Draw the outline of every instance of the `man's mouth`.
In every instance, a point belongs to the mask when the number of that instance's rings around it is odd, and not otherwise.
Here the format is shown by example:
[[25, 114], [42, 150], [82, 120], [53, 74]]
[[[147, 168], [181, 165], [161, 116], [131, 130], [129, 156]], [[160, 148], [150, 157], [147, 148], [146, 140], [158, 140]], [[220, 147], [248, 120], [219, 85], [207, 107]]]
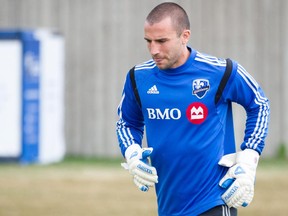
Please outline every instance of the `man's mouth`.
[[163, 58], [154, 57], [153, 60], [154, 60], [156, 64], [161, 63], [163, 60]]

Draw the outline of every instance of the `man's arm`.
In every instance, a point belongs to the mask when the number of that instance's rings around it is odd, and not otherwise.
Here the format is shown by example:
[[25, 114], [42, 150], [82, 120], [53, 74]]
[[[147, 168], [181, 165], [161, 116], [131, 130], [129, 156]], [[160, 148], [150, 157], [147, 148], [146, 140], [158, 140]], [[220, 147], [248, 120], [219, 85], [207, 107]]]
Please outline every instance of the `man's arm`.
[[225, 96], [226, 100], [230, 100], [239, 104], [244, 107], [247, 114], [245, 133], [244, 139], [241, 145], [241, 149], [243, 150], [247, 148], [255, 150], [261, 155], [263, 149], [265, 144], [265, 139], [267, 135], [270, 112], [269, 103], [268, 99], [259, 85], [254, 79], [242, 66], [238, 64], [237, 67], [237, 71], [235, 75], [231, 81], [229, 87]]
[[148, 157], [150, 156], [153, 150], [152, 148], [146, 148], [142, 149], [141, 145], [143, 136], [144, 128], [144, 120], [142, 112], [140, 107], [136, 100], [135, 94], [134, 94], [130, 77], [127, 75], [122, 96], [120, 103], [118, 107], [118, 113], [119, 119], [117, 122], [117, 126], [116, 131], [120, 147], [122, 154], [125, 158], [127, 163], [120, 164], [126, 169], [130, 171], [129, 172], [133, 177], [133, 181], [140, 190], [145, 192], [156, 183], [158, 182], [158, 178], [156, 169], [150, 165]]
[[269, 102], [267, 98], [258, 84], [246, 71], [241, 65], [237, 65], [237, 71], [231, 82], [230, 80], [230, 88], [228, 88], [225, 99], [235, 102], [241, 105], [245, 108], [247, 115], [246, 126], [244, 140], [241, 146], [242, 151], [232, 154], [223, 156], [219, 162], [219, 165], [224, 166], [229, 168], [226, 174], [218, 184], [226, 190], [221, 197], [228, 206], [237, 208], [241, 206], [246, 207], [251, 203], [254, 195], [254, 187], [257, 165], [264, 146], [264, 142], [267, 135], [269, 118], [270, 113]]
[[144, 120], [142, 112], [135, 98], [132, 88], [131, 81], [128, 74], [127, 75], [121, 100], [117, 110], [119, 118], [117, 122], [116, 131], [120, 148], [123, 156], [125, 156], [125, 152], [128, 147], [133, 144], [138, 144], [141, 146], [144, 130]]

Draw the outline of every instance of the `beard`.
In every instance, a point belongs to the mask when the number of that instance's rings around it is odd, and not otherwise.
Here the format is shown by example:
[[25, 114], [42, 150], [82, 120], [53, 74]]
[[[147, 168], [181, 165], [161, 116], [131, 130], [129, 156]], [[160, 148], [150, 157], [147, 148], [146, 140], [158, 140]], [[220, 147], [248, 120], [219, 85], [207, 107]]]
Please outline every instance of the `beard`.
[[177, 63], [179, 58], [175, 56], [173, 57], [175, 58], [170, 58], [166, 56], [161, 57], [157, 56], [153, 56], [155, 57], [152, 57], [155, 63], [159, 69], [164, 70], [178, 67]]

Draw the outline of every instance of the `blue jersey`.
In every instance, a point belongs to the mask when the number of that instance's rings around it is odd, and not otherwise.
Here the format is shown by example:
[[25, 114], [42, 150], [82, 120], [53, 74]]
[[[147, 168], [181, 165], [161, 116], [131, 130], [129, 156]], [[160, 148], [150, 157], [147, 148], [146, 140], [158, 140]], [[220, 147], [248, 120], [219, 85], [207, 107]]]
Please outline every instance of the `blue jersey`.
[[214, 99], [221, 80], [224, 74], [226, 66], [226, 60], [202, 54], [190, 48], [190, 56], [184, 65], [174, 69], [160, 70], [152, 60], [146, 62], [135, 67], [135, 79], [142, 106], [137, 103], [129, 75], [127, 75], [122, 97], [118, 110], [119, 118], [117, 125], [117, 133], [120, 147], [123, 155], [129, 145], [136, 143], [141, 145], [145, 126], [148, 147], [153, 147], [151, 158], [152, 165], [156, 168], [159, 182], [156, 186], [156, 190], [159, 216], [198, 215], [215, 206], [224, 204], [220, 195], [225, 191], [217, 185], [228, 169], [218, 165], [218, 162], [223, 155], [235, 152], [235, 146], [231, 103], [235, 102], [243, 106], [247, 113], [246, 127], [244, 140], [240, 149], [250, 148], [255, 150], [261, 154], [267, 132], [269, 113], [269, 107], [268, 100], [259, 86], [240, 64], [234, 61], [232, 72], [220, 99], [216, 105]]

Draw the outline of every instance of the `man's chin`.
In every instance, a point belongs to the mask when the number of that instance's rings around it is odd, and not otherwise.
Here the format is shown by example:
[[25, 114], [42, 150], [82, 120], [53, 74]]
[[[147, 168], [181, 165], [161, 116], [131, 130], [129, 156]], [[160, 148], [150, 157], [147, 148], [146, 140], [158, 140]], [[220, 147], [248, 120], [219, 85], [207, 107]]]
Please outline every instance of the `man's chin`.
[[164, 70], [168, 69], [168, 66], [164, 64], [158, 63], [156, 63], [157, 67], [162, 70]]

